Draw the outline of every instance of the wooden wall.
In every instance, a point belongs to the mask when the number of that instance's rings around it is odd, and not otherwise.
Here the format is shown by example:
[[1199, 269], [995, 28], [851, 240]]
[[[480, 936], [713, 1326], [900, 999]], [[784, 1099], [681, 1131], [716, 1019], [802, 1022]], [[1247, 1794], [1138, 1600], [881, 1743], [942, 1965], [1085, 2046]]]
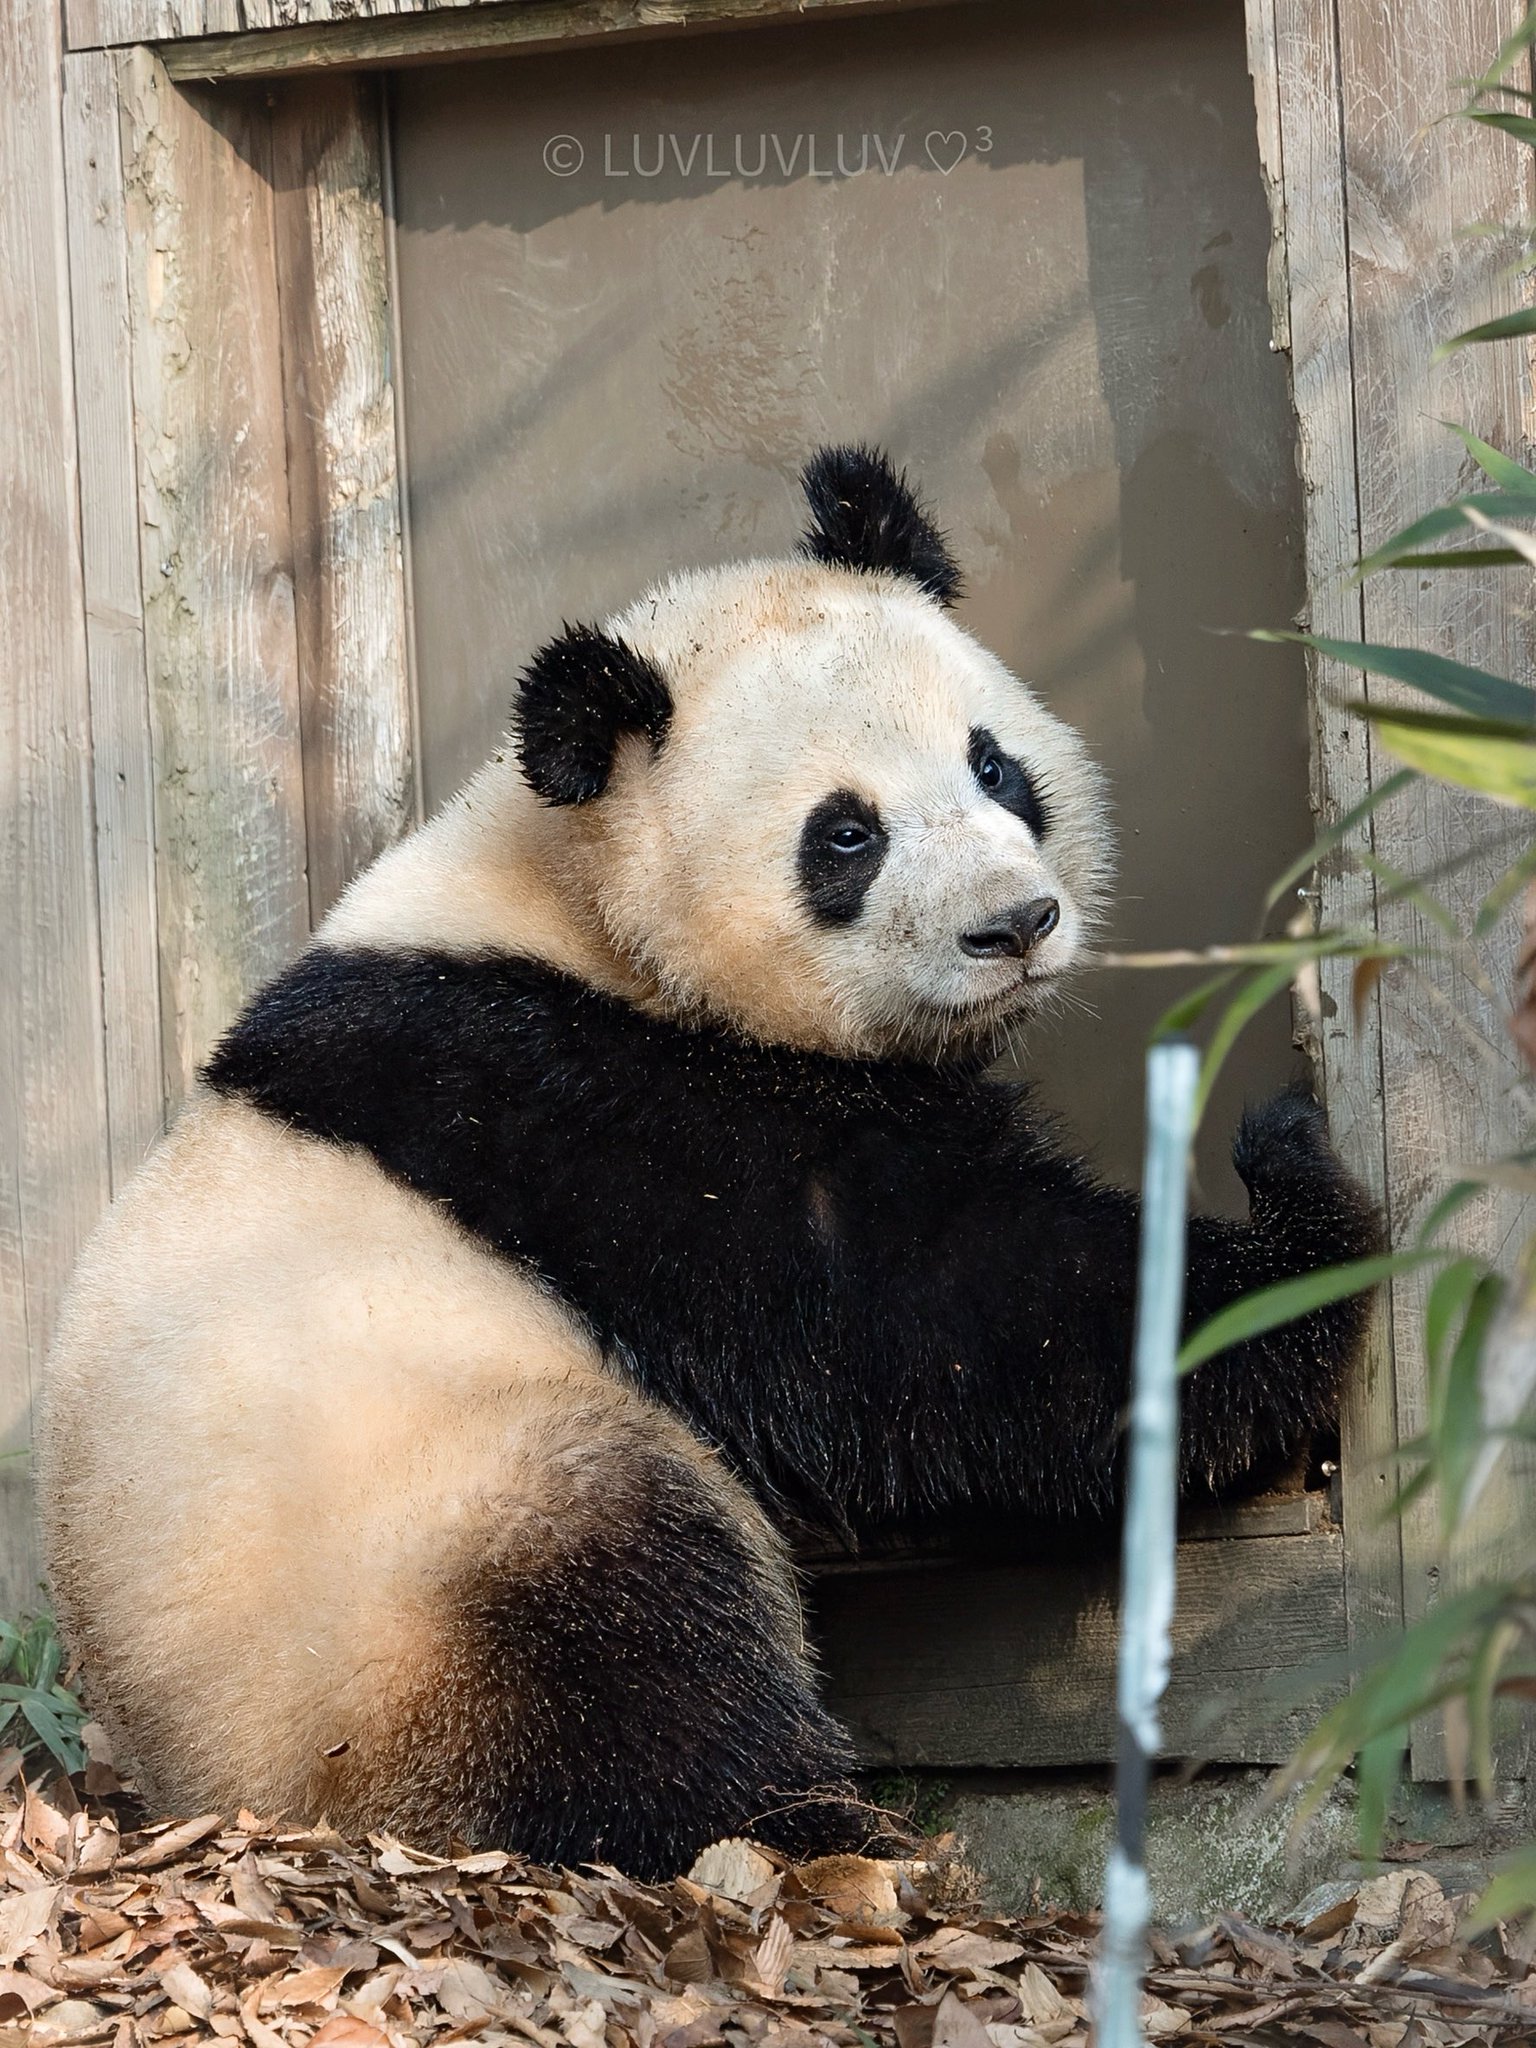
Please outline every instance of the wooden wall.
[[[0, 11], [0, 609], [7, 631], [0, 1011], [1, 1448], [24, 1452], [29, 1401], [65, 1277], [83, 1235], [176, 1103], [202, 1050], [247, 988], [290, 953], [348, 873], [410, 818], [414, 789], [406, 572], [393, 408], [385, 167], [375, 86], [353, 67], [421, 55], [772, 17], [787, 0], [537, 0], [502, 8], [294, 0], [14, 0]], [[1446, 417], [1512, 448], [1530, 442], [1531, 383], [1513, 352], [1472, 351], [1431, 368], [1434, 341], [1512, 301], [1497, 246], [1455, 230], [1526, 213], [1529, 158], [1499, 136], [1434, 124], [1521, 11], [1509, 0], [1247, 0], [1258, 124], [1275, 209], [1276, 340], [1292, 355], [1313, 622], [1322, 629], [1528, 665], [1525, 631], [1493, 580], [1392, 577], [1352, 591], [1341, 573], [1362, 547], [1465, 479]], [[1353, 1028], [1344, 984], [1333, 980], [1320, 1057], [1339, 1140], [1407, 1229], [1447, 1168], [1499, 1141], [1507, 1058], [1496, 1018], [1476, 982], [1444, 992], [1473, 1010], [1472, 1047], [1443, 1004], [1394, 972]], [[1391, 1443], [1423, 1414], [1416, 1289], [1396, 1292], [1346, 1414], [1344, 1598], [1355, 1637], [1422, 1611], [1452, 1575], [1427, 1523], [1380, 1524]], [[1383, 772], [1363, 726], [1340, 706], [1361, 684], [1322, 667], [1314, 680], [1316, 806], [1337, 817]], [[1451, 856], [1474, 823], [1459, 797], [1425, 786], [1378, 815], [1361, 843], [1400, 868]], [[38, 1577], [23, 1456], [0, 1463], [0, 1609], [27, 1601]], [[1411, 935], [1417, 913], [1343, 865], [1323, 876], [1324, 913], [1363, 912]], [[1480, 1556], [1497, 1556], [1536, 1506], [1530, 1472], [1516, 1469], [1488, 1505]], [[251, 97], [178, 79], [290, 72], [303, 86]], [[1476, 1226], [1498, 1244], [1513, 1220], [1492, 1201]], [[1452, 901], [1471, 902], [1482, 877], [1462, 871], [1443, 884]], [[1501, 942], [1482, 970], [1502, 989], [1509, 955]]]
[[[251, 988], [291, 956], [348, 877], [411, 821], [415, 802], [377, 82], [344, 76], [301, 83], [276, 112], [253, 93], [181, 92], [147, 48], [61, 54], [57, 12], [31, 0], [0, 29], [19, 43], [0, 135], [0, 257], [30, 288], [0, 295], [0, 493], [7, 501], [3, 608], [9, 627], [4, 908], [8, 960], [0, 1125], [10, 1134], [0, 1209], [6, 1318], [0, 1409], [6, 1451], [25, 1452], [31, 1398], [64, 1281], [86, 1231], [174, 1112], [210, 1043]], [[0, 1613], [37, 1601], [38, 1566], [24, 1454], [1, 1464]]]

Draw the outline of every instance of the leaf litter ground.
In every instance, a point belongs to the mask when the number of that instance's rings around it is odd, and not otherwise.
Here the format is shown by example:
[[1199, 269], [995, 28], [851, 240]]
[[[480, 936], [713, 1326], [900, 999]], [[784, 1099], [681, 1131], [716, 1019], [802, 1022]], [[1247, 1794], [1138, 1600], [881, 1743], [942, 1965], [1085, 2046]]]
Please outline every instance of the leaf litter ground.
[[[1092, 1916], [1054, 1909], [1005, 1918], [968, 1899], [965, 1867], [940, 1843], [929, 1861], [902, 1865], [842, 1856], [792, 1868], [742, 1840], [716, 1844], [673, 1884], [639, 1886], [608, 1867], [548, 1871], [500, 1851], [438, 1859], [382, 1835], [347, 1841], [329, 1829], [213, 1815], [141, 1828], [122, 1798], [79, 1797], [68, 1780], [40, 1793], [14, 1780], [0, 1795], [0, 2048], [230, 2041], [254, 2048], [526, 2048], [1088, 2048], [1085, 1990], [1098, 1925]], [[1142, 2018], [1149, 2041], [1407, 2048], [1536, 2040], [1536, 1985], [1531, 1952], [1516, 1929], [1459, 1942], [1455, 1907], [1428, 1872], [1397, 1868], [1372, 1880], [1323, 1888], [1288, 1927], [1264, 1929], [1229, 1914], [1192, 1933], [1157, 1935]]]

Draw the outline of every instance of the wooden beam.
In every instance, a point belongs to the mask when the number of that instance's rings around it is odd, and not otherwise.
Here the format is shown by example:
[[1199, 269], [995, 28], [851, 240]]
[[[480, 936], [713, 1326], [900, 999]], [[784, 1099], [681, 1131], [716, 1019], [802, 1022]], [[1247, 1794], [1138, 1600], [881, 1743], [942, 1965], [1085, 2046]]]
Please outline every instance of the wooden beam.
[[[1041, 1767], [1105, 1762], [1114, 1748], [1115, 1567], [1111, 1560], [1096, 1565], [908, 1562], [824, 1574], [812, 1586], [810, 1605], [832, 1710], [852, 1731], [863, 1763], [952, 1768]], [[1346, 1640], [1342, 1542], [1326, 1527], [1308, 1535], [1278, 1535], [1255, 1541], [1180, 1543], [1172, 1677], [1164, 1707], [1165, 1755], [1276, 1763], [1287, 1756], [1307, 1725], [1308, 1668], [1339, 1655]]]
[[0, 827], [0, 1313], [0, 1612], [11, 1614], [38, 1603], [39, 1560], [29, 1483], [30, 1406], [69, 1270], [108, 1195], [100, 963], [93, 851], [90, 733], [73, 386], [69, 358], [70, 308], [61, 104], [60, 20], [51, 0], [23, 0], [0, 9], [0, 77], [6, 85], [0, 124], [0, 381], [0, 613], [7, 635], [0, 691], [3, 822]]
[[267, 109], [248, 97], [178, 92], [149, 51], [134, 52], [122, 68], [127, 237], [145, 630], [156, 778], [156, 835], [163, 1056], [167, 1102], [178, 1104], [211, 1044], [255, 985], [294, 955], [309, 929], [299, 683]]
[[105, 52], [65, 59], [63, 132], [69, 208], [74, 374], [81, 460], [81, 508], [106, 1058], [107, 1132], [113, 1191], [120, 1190], [164, 1127], [165, 1098], [162, 1062], [154, 834], [154, 772], [140, 579], [129, 313], [117, 75], [120, 59]]
[[296, 81], [282, 95], [273, 115], [278, 265], [287, 392], [287, 456], [294, 550], [311, 917], [317, 921], [352, 877], [413, 822], [415, 799], [411, 694], [407, 662], [402, 535], [382, 188], [380, 88], [377, 80], [339, 76]]
[[[884, 14], [942, 5], [964, 4], [964, 0], [520, 0], [514, 5], [451, 5], [325, 21], [307, 13], [301, 25], [228, 35], [209, 34], [186, 28], [151, 31], [152, 40], [168, 34], [189, 38], [160, 44], [168, 75], [186, 81], [271, 76], [294, 71], [387, 66], [526, 51], [587, 41], [607, 42], [708, 29], [736, 30], [829, 14]], [[138, 10], [141, 0], [111, 0], [118, 11], [111, 21], [81, 28], [104, 41], [125, 41], [130, 7]], [[145, 0], [145, 11], [133, 18], [155, 20], [162, 0]]]
[[[1299, 467], [1304, 487], [1308, 625], [1329, 638], [1360, 639], [1363, 628], [1362, 596], [1346, 579], [1360, 553], [1345, 202], [1334, 0], [1248, 0], [1249, 39], [1261, 148], [1276, 238], [1271, 274], [1277, 344], [1290, 346]], [[1341, 1419], [1341, 1476], [1350, 1638], [1356, 1646], [1402, 1625], [1403, 1605], [1400, 1528], [1384, 1511], [1394, 1492], [1397, 1405], [1390, 1301], [1381, 1304], [1365, 1358], [1345, 1391]], [[1322, 969], [1324, 1021], [1310, 1048], [1323, 1084], [1335, 1143], [1383, 1204], [1388, 1197], [1379, 995], [1374, 990], [1356, 1012], [1349, 964], [1333, 962]], [[1334, 662], [1310, 661], [1312, 807], [1320, 830], [1333, 826], [1370, 792], [1374, 767], [1369, 726], [1342, 707], [1360, 685]], [[1319, 873], [1316, 909], [1322, 924], [1373, 928], [1377, 914], [1375, 881], [1358, 856], [1373, 851], [1374, 827], [1368, 819]]]
[[[1482, 70], [1523, 11], [1518, 0], [1406, 0], [1387, 17], [1373, 0], [1337, 0], [1360, 531], [1367, 551], [1412, 516], [1463, 488], [1474, 473], [1459, 442], [1442, 423], [1455, 420], [1516, 455], [1530, 450], [1533, 420], [1530, 369], [1521, 347], [1470, 348], [1434, 365], [1433, 347], [1460, 328], [1519, 303], [1520, 287], [1505, 271], [1532, 206], [1530, 157], [1508, 137], [1442, 116], [1465, 97], [1453, 81]], [[1513, 916], [1476, 960], [1447, 958], [1439, 933], [1411, 901], [1382, 901], [1381, 925], [1390, 936], [1441, 954], [1424, 975], [1395, 965], [1381, 983], [1383, 1081], [1387, 1106], [1387, 1171], [1394, 1228], [1401, 1241], [1460, 1164], [1509, 1149], [1517, 1065], [1501, 1016], [1513, 975]], [[1534, 643], [1522, 584], [1501, 571], [1450, 574], [1387, 573], [1363, 586], [1364, 638], [1421, 647], [1528, 678]], [[1472, 1578], [1514, 1564], [1536, 1515], [1536, 1457], [1517, 1447], [1451, 1555], [1444, 1554], [1432, 1501], [1416, 1505], [1403, 1522], [1405, 1611], [1410, 1621]], [[1421, 875], [1461, 856], [1502, 822], [1492, 805], [1427, 779], [1376, 820], [1375, 850], [1398, 871]], [[1427, 1415], [1422, 1333], [1424, 1284], [1415, 1277], [1394, 1287], [1397, 1427], [1404, 1439], [1418, 1433]], [[1463, 1239], [1487, 1256], [1506, 1255], [1531, 1227], [1517, 1199], [1494, 1192], [1464, 1219]], [[1504, 861], [1484, 856], [1431, 884], [1464, 931]], [[1444, 1777], [1447, 1765], [1437, 1728], [1421, 1731], [1413, 1756], [1419, 1776]], [[1373, 681], [1371, 698], [1391, 702], [1414, 694]], [[1505, 237], [1468, 231], [1502, 224]]]

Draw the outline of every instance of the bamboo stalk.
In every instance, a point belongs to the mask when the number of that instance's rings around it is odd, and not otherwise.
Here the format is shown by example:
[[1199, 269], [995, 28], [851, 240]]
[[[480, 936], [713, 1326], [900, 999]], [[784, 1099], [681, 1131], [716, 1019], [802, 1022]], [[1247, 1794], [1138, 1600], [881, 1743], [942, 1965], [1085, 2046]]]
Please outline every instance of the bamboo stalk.
[[1189, 1154], [1196, 1114], [1200, 1059], [1195, 1048], [1183, 1040], [1163, 1040], [1149, 1048], [1147, 1063], [1147, 1129], [1123, 1545], [1117, 1695], [1116, 1835], [1106, 1868], [1103, 1930], [1093, 1986], [1098, 2048], [1142, 2048], [1139, 2007], [1151, 1905], [1143, 1842], [1150, 1767], [1162, 1739], [1158, 1711], [1169, 1673], [1175, 1580], [1178, 1432], [1177, 1356], [1184, 1295]]

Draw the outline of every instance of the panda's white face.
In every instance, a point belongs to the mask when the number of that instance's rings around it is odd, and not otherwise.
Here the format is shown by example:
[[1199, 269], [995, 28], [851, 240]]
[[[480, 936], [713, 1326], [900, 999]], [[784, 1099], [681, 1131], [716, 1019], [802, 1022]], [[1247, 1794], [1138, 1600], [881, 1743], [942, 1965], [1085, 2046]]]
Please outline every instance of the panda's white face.
[[792, 561], [683, 576], [651, 593], [606, 628], [663, 676], [673, 705], [663, 741], [626, 734], [601, 799], [582, 807], [584, 860], [598, 912], [617, 946], [660, 986], [669, 1007], [728, 1019], [755, 1036], [848, 1054], [926, 1056], [985, 1040], [1038, 1003], [1079, 956], [1105, 901], [1111, 851], [1101, 781], [1079, 738], [920, 590], [901, 578]]

